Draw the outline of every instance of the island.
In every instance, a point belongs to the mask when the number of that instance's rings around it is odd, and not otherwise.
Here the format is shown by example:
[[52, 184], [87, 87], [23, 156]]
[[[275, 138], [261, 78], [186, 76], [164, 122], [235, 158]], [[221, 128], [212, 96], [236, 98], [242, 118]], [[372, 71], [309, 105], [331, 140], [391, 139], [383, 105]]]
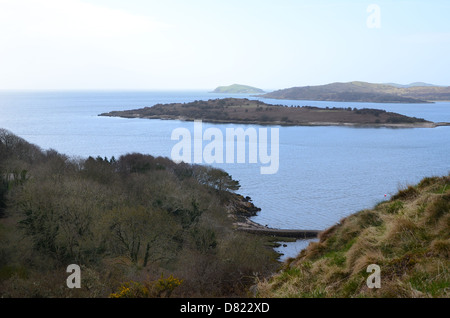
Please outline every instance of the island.
[[244, 98], [222, 98], [224, 99], [199, 100], [187, 103], [157, 104], [151, 107], [121, 111], [114, 111], [100, 114], [100, 116], [131, 118], [164, 119], [191, 121], [198, 120], [214, 123], [225, 123], [271, 125], [292, 126], [346, 126], [408, 128], [422, 127], [426, 129], [450, 124], [448, 123], [435, 123], [419, 118], [411, 117], [379, 109], [361, 108], [342, 108], [330, 107], [322, 108], [310, 106], [289, 106], [268, 104], [261, 101]]
[[236, 84], [231, 84], [233, 85], [225, 86], [220, 86], [218, 87], [213, 91], [210, 93], [216, 93], [235, 94], [258, 94], [265, 93], [265, 91], [261, 89], [254, 87], [246, 85]]
[[413, 83], [408, 85], [390, 84], [379, 84], [356, 81], [345, 83], [333, 83], [324, 85], [295, 87], [279, 90], [261, 95], [259, 97], [274, 99], [303, 100], [329, 101], [352, 102], [393, 103], [428, 103], [438, 101], [450, 101], [450, 87], [437, 86], [424, 83]]

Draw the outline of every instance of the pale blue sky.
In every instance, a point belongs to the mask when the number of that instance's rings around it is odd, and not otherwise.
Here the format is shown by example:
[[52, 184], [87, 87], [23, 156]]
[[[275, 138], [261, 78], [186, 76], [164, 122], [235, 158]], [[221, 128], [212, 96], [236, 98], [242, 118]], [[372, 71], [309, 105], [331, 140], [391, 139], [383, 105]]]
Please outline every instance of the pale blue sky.
[[[450, 1], [400, 1], [323, 0], [315, 1], [285, 0], [239, 0], [164, 0], [0, 0], [0, 89], [211, 89], [217, 86], [238, 83], [251, 85], [266, 89], [272, 89], [358, 80], [373, 82], [389, 82], [406, 83], [421, 81], [450, 86], [450, 23], [448, 17], [450, 10]], [[369, 28], [366, 21], [372, 13], [366, 11], [370, 4], [376, 4], [380, 9], [381, 28]]]

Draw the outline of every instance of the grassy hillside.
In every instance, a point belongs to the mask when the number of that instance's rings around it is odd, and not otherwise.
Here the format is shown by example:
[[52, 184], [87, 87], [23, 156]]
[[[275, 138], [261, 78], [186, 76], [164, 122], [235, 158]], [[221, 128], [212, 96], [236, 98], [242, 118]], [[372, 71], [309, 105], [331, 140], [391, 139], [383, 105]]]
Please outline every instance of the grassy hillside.
[[[153, 297], [172, 295], [180, 297], [209, 297], [246, 296], [248, 288], [255, 280], [271, 273], [279, 264], [275, 259], [279, 256], [270, 247], [267, 239], [236, 231], [233, 225], [233, 207], [241, 213], [254, 211], [248, 200], [239, 205], [241, 196], [234, 193], [239, 187], [239, 183], [231, 178], [225, 171], [202, 166], [177, 164], [166, 158], [134, 153], [115, 158], [100, 158], [74, 159], [52, 150], [44, 151], [7, 131], [0, 128], [0, 297], [108, 297], [112, 295], [120, 297]], [[66, 267], [71, 264], [81, 265], [81, 289], [68, 289]]]
[[[373, 209], [362, 211], [343, 219], [336, 225], [321, 233], [319, 242], [311, 243], [298, 257], [287, 262], [284, 269], [270, 279], [259, 284], [259, 297], [450, 297], [450, 175], [445, 177], [424, 178], [418, 185], [401, 190], [388, 201], [380, 203]], [[368, 289], [366, 282], [368, 277], [367, 268], [369, 264], [378, 264], [381, 270], [381, 288]]]
[[308, 100], [334, 101], [353, 102], [397, 103], [424, 103], [428, 101], [446, 101], [450, 100], [450, 87], [430, 86], [413, 86], [399, 87], [398, 85], [380, 84], [355, 81], [346, 83], [333, 83], [324, 85], [296, 87], [278, 90], [273, 92], [262, 95], [262, 97], [277, 99]]

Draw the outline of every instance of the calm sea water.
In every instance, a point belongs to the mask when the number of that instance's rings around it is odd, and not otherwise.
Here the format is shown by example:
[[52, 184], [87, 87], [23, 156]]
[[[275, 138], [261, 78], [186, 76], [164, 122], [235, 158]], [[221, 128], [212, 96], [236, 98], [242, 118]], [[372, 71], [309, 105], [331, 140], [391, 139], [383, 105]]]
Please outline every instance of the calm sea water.
[[[446, 175], [450, 170], [450, 127], [405, 129], [326, 127], [278, 127], [280, 133], [279, 158], [279, 172], [272, 175], [260, 175], [260, 164], [214, 164], [228, 172], [241, 183], [240, 193], [250, 196], [262, 210], [253, 220], [262, 224], [277, 228], [324, 229], [336, 223], [343, 217], [374, 205], [408, 184], [416, 183], [425, 176]], [[176, 142], [171, 140], [172, 130], [183, 127], [193, 130], [193, 122], [99, 117], [99, 113], [151, 106], [157, 103], [186, 102], [226, 97], [243, 97], [258, 99], [250, 96], [213, 94], [203, 91], [174, 92], [170, 91], [146, 92], [134, 91], [10, 92], [2, 91], [0, 95], [0, 127], [7, 129], [44, 149], [53, 149], [69, 155], [82, 157], [93, 156], [109, 157], [134, 152], [170, 157], [171, 151]], [[446, 102], [431, 104], [382, 104], [303, 101], [288, 101], [260, 99], [267, 103], [290, 105], [307, 105], [325, 107], [379, 108], [433, 121], [450, 121], [450, 103]], [[309, 241], [299, 241], [279, 250], [289, 256], [293, 256], [304, 247]], [[216, 125], [203, 123], [203, 128], [218, 127], [225, 133], [226, 127], [251, 127], [244, 125]]]

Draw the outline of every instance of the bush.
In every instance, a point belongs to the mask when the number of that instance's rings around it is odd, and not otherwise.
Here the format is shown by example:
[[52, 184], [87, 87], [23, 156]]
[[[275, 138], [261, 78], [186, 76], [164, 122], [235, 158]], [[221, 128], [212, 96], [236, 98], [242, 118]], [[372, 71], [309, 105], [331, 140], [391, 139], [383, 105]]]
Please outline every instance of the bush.
[[175, 278], [171, 274], [168, 278], [164, 278], [161, 274], [161, 278], [153, 282], [143, 282], [143, 283], [132, 281], [123, 283], [118, 289], [115, 293], [111, 293], [109, 297], [112, 298], [169, 298], [175, 289], [182, 284], [182, 280]]

